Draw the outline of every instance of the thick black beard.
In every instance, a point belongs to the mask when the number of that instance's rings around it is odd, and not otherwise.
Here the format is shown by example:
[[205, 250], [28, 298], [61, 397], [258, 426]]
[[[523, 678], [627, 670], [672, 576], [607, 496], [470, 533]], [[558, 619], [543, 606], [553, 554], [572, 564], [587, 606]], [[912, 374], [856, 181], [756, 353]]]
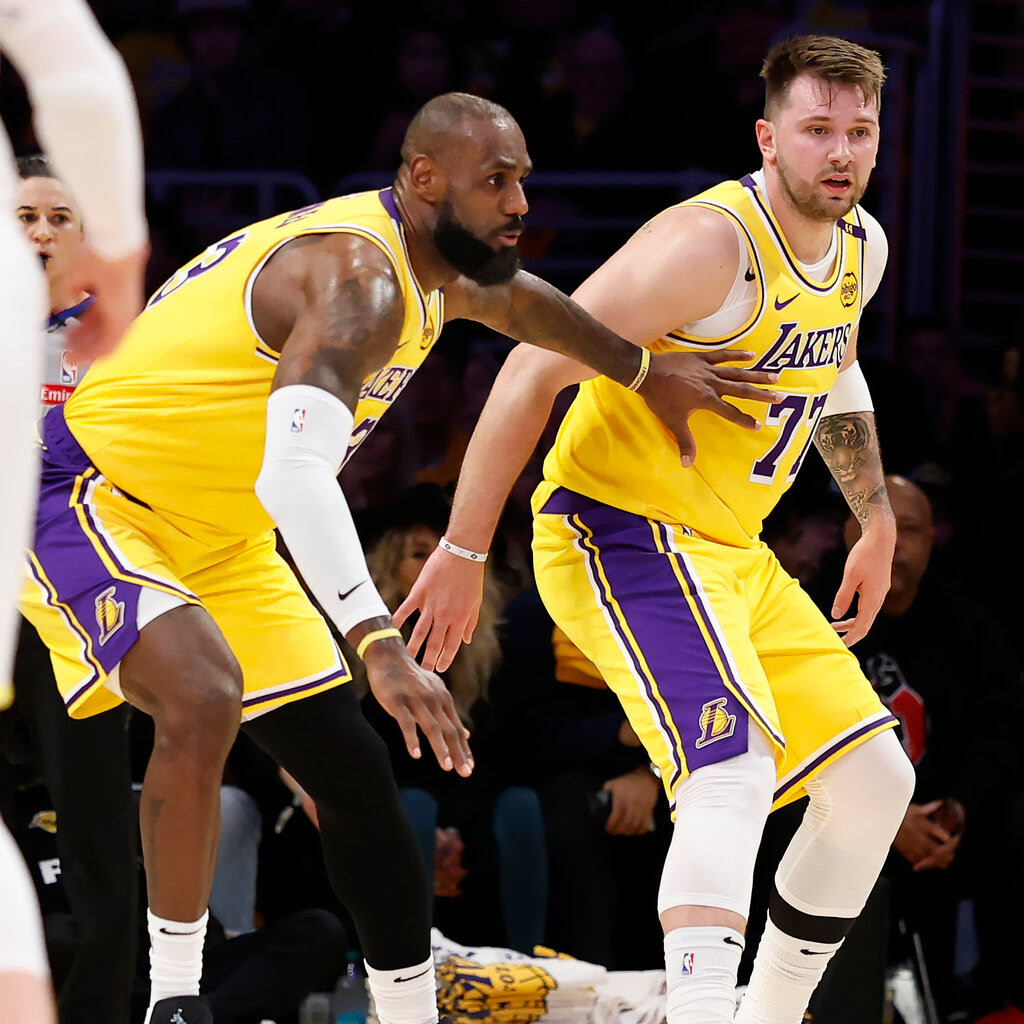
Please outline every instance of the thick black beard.
[[496, 251], [466, 228], [455, 217], [450, 203], [446, 198], [440, 206], [438, 220], [433, 232], [433, 241], [440, 255], [458, 272], [478, 284], [488, 286], [506, 283], [511, 280], [520, 269], [521, 264], [518, 248], [513, 246]]

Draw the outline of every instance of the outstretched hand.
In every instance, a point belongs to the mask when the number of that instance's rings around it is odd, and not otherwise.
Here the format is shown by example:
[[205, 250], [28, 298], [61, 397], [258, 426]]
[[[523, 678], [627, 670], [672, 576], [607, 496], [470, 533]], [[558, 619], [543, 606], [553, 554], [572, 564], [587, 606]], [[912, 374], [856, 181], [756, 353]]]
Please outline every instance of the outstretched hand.
[[446, 771], [456, 770], [459, 775], [467, 778], [472, 772], [474, 765], [468, 742], [469, 733], [459, 718], [451, 695], [441, 679], [434, 673], [423, 668], [412, 659], [404, 644], [381, 640], [367, 648], [365, 660], [368, 682], [378, 702], [398, 723], [410, 756], [417, 759], [421, 757], [417, 726], [426, 737], [442, 769]]
[[411, 655], [416, 658], [426, 641], [422, 664], [426, 669], [443, 672], [449, 668], [462, 643], [470, 643], [477, 624], [483, 594], [484, 564], [467, 560], [437, 548], [428, 559], [408, 595], [392, 617], [397, 626], [401, 626], [414, 611], [421, 612], [408, 642]]
[[[866, 530], [850, 550], [845, 563], [843, 579], [835, 597], [832, 610], [833, 628], [842, 635], [846, 647], [851, 647], [867, 634], [882, 605], [890, 586], [891, 570], [895, 540], [895, 526], [890, 519], [879, 526]], [[856, 613], [853, 617], [843, 618], [850, 608], [855, 594], [858, 600]]]
[[117, 261], [103, 260], [85, 246], [77, 258], [73, 273], [75, 286], [94, 296], [94, 301], [68, 333], [69, 346], [79, 358], [90, 361], [113, 352], [126, 330], [142, 310], [144, 302], [144, 278], [149, 249], [148, 245]]
[[755, 358], [751, 351], [721, 350], [707, 353], [688, 352], [652, 354], [649, 375], [638, 391], [655, 414], [677, 438], [684, 466], [690, 466], [696, 456], [696, 445], [688, 424], [691, 413], [703, 408], [746, 429], [760, 429], [761, 422], [723, 399], [730, 397], [772, 404], [782, 401], [783, 395], [763, 387], [777, 382], [778, 374], [719, 364], [745, 362]]

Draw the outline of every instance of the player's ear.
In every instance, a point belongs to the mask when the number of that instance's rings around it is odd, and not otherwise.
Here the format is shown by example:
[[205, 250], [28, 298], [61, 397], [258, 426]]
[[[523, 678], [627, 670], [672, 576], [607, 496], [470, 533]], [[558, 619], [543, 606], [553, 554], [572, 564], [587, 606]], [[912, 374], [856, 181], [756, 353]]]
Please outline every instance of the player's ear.
[[763, 156], [767, 160], [773, 160], [775, 156], [775, 125], [770, 121], [762, 118], [757, 121], [755, 126], [756, 136], [759, 148]]
[[446, 181], [442, 168], [427, 155], [416, 155], [410, 162], [409, 167], [410, 179], [413, 189], [419, 198], [432, 205], [436, 204], [443, 199], [446, 189]]

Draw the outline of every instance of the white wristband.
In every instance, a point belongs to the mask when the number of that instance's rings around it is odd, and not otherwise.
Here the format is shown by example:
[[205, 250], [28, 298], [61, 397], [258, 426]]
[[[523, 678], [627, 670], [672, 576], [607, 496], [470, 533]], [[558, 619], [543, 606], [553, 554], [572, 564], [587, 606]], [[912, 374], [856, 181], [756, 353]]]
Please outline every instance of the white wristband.
[[873, 411], [873, 404], [866, 380], [857, 360], [839, 373], [828, 395], [821, 416], [826, 417], [845, 413]]
[[488, 557], [488, 552], [481, 553], [469, 550], [452, 543], [442, 536], [439, 542], [438, 547], [461, 558], [471, 561], [481, 563], [485, 563]]

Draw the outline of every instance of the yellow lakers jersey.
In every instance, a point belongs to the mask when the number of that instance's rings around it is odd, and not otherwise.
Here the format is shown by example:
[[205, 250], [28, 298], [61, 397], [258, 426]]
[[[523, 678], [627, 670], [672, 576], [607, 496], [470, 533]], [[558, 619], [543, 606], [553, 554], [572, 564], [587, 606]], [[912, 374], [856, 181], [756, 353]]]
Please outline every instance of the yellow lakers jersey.
[[258, 336], [252, 319], [251, 297], [256, 275], [278, 248], [298, 236], [336, 232], [354, 233], [377, 245], [391, 260], [405, 300], [404, 322], [398, 347], [387, 364], [363, 382], [355, 412], [349, 457], [400, 393], [432, 347], [443, 322], [443, 292], [423, 293], [411, 269], [402, 226], [390, 189], [335, 198], [254, 224], [210, 246], [204, 253], [177, 271], [153, 296], [114, 354], [95, 363], [65, 407], [67, 426], [95, 465], [114, 485], [171, 520], [189, 536], [206, 541], [263, 534], [273, 525], [253, 492], [264, 448], [266, 403], [279, 356]]
[[779, 373], [776, 389], [786, 396], [780, 404], [770, 405], [727, 399], [763, 422], [763, 430], [749, 431], [701, 409], [689, 419], [698, 450], [694, 465], [683, 469], [676, 439], [651, 412], [642, 398], [604, 377], [585, 381], [567, 414], [544, 466], [545, 479], [535, 497], [535, 508], [540, 508], [558, 485], [616, 507], [660, 521], [682, 524], [699, 534], [728, 544], [748, 546], [758, 537], [763, 520], [793, 480], [806, 453], [859, 316], [862, 292], [865, 235], [857, 208], [837, 224], [836, 257], [831, 272], [822, 283], [805, 276], [756, 182], [750, 177], [723, 183], [682, 204], [719, 211], [740, 229], [757, 297], [746, 323], [727, 337], [696, 338], [678, 329], [651, 345], [652, 351], [740, 349], [756, 353], [752, 368]]

